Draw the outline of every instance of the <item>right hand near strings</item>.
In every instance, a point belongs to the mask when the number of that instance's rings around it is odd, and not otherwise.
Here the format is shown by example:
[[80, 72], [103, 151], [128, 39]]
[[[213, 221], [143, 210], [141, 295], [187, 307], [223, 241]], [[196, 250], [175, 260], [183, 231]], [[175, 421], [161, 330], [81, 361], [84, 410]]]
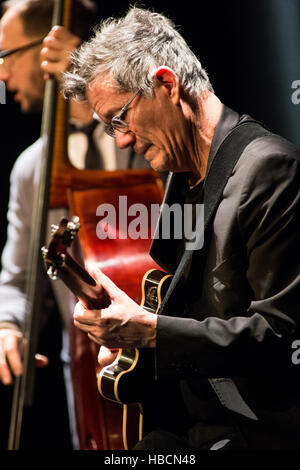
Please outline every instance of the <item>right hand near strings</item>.
[[101, 346], [99, 351], [98, 358], [98, 362], [101, 368], [105, 367], [109, 365], [116, 359], [118, 352], [117, 348], [112, 350], [104, 346]]

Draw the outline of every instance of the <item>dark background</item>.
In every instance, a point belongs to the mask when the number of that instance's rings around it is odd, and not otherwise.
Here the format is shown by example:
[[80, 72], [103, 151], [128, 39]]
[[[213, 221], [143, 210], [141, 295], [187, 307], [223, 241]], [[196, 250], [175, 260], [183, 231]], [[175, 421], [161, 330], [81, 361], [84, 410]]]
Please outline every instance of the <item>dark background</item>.
[[[300, 0], [243, 0], [211, 1], [209, 4], [205, 1], [172, 2], [164, 0], [146, 0], [137, 4], [165, 14], [172, 19], [179, 28], [181, 33], [207, 70], [217, 95], [223, 103], [241, 113], [247, 113], [262, 121], [273, 131], [279, 133], [300, 147], [300, 106], [292, 103], [291, 98], [293, 91], [292, 82], [300, 79]], [[7, 104], [0, 106], [1, 138], [1, 156], [0, 189], [1, 193], [0, 216], [0, 252], [5, 242], [6, 236], [6, 213], [9, 190], [9, 175], [13, 164], [19, 153], [39, 136], [41, 115], [22, 115], [17, 104], [13, 100], [11, 95], [7, 93]], [[104, 18], [114, 15], [123, 15], [132, 2], [111, 0], [99, 2], [99, 15]]]
[[[145, 1], [138, 4], [165, 14], [173, 20], [192, 49], [208, 72], [216, 93], [223, 103], [241, 113], [247, 113], [265, 123], [271, 130], [284, 136], [300, 147], [300, 105], [292, 104], [292, 83], [300, 78], [300, 0], [247, 0], [205, 1], [186, 0], [180, 3], [163, 0]], [[14, 102], [12, 97], [8, 92], [6, 105], [0, 105], [1, 159], [0, 184], [0, 254], [6, 239], [6, 217], [9, 192], [9, 177], [11, 169], [19, 153], [39, 137], [41, 115], [24, 115], [20, 113], [19, 105]], [[110, 0], [99, 2], [99, 14], [104, 18], [114, 15], [121, 15], [126, 12], [131, 2]]]

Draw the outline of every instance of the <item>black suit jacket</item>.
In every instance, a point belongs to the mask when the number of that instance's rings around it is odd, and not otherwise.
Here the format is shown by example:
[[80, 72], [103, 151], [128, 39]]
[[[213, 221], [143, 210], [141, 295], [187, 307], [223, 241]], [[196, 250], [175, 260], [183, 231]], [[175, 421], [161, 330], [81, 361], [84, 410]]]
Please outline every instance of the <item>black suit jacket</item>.
[[[158, 377], [181, 381], [184, 399], [194, 427], [201, 421], [223, 427], [228, 418], [239, 426], [251, 448], [262, 447], [275, 448], [299, 446], [300, 436], [294, 430], [300, 430], [300, 409], [300, 367], [292, 363], [293, 341], [300, 338], [299, 319], [299, 296], [300, 290], [299, 257], [300, 153], [291, 143], [280, 137], [272, 134], [255, 140], [246, 147], [228, 180], [214, 218], [212, 232], [209, 238], [204, 240], [205, 257], [195, 250], [186, 284], [185, 299], [190, 314], [177, 312], [158, 317], [156, 368]], [[224, 414], [216, 403], [214, 395], [206, 380], [213, 377], [229, 377], [233, 378], [242, 396], [258, 417], [255, 423], [231, 412]], [[165, 269], [174, 273], [178, 241], [154, 240], [151, 250], [152, 257]], [[209, 166], [221, 142], [243, 117], [225, 107], [215, 132], [209, 158]], [[170, 204], [180, 201], [181, 188], [185, 175], [175, 174], [171, 177], [165, 199]], [[195, 442], [201, 444], [201, 431], [193, 434]]]

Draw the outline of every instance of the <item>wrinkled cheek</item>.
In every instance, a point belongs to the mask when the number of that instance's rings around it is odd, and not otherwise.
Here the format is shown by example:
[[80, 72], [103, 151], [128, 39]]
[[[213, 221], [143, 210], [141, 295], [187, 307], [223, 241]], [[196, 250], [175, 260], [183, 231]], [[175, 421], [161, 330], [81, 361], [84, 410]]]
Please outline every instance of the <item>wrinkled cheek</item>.
[[179, 163], [181, 155], [180, 149], [176, 140], [176, 137], [171, 133], [167, 134], [162, 134], [160, 139], [161, 143], [161, 147], [164, 151], [169, 157], [171, 161]]
[[133, 132], [135, 133], [139, 140], [143, 141], [144, 142], [149, 142], [153, 143], [153, 139], [154, 141], [156, 136], [155, 132], [151, 127], [146, 125], [146, 124], [141, 123], [141, 124], [134, 125], [131, 127]]

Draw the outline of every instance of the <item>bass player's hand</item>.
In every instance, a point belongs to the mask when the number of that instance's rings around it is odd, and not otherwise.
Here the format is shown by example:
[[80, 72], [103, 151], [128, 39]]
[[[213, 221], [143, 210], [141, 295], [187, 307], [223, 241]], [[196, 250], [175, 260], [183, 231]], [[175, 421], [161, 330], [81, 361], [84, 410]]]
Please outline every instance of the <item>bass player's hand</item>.
[[0, 328], [0, 379], [4, 385], [10, 385], [12, 382], [12, 373], [16, 376], [21, 375], [23, 370], [22, 365], [21, 359], [19, 351], [19, 341], [22, 336], [22, 334], [18, 328], [12, 325], [12, 327]]
[[[12, 323], [11, 326], [0, 326], [0, 381], [5, 385], [11, 385], [13, 381], [13, 376], [20, 376], [23, 371], [23, 367], [20, 352], [20, 342], [22, 338], [22, 334], [18, 327]], [[35, 366], [38, 368], [42, 368], [48, 366], [48, 359], [45, 355], [35, 354]]]
[[67, 70], [70, 63], [70, 54], [79, 46], [81, 42], [80, 38], [74, 35], [62, 26], [54, 26], [44, 39], [43, 43], [43, 47], [40, 54], [41, 60], [41, 68], [45, 73], [44, 78], [47, 79], [53, 74], [59, 82], [62, 80], [62, 74]]

